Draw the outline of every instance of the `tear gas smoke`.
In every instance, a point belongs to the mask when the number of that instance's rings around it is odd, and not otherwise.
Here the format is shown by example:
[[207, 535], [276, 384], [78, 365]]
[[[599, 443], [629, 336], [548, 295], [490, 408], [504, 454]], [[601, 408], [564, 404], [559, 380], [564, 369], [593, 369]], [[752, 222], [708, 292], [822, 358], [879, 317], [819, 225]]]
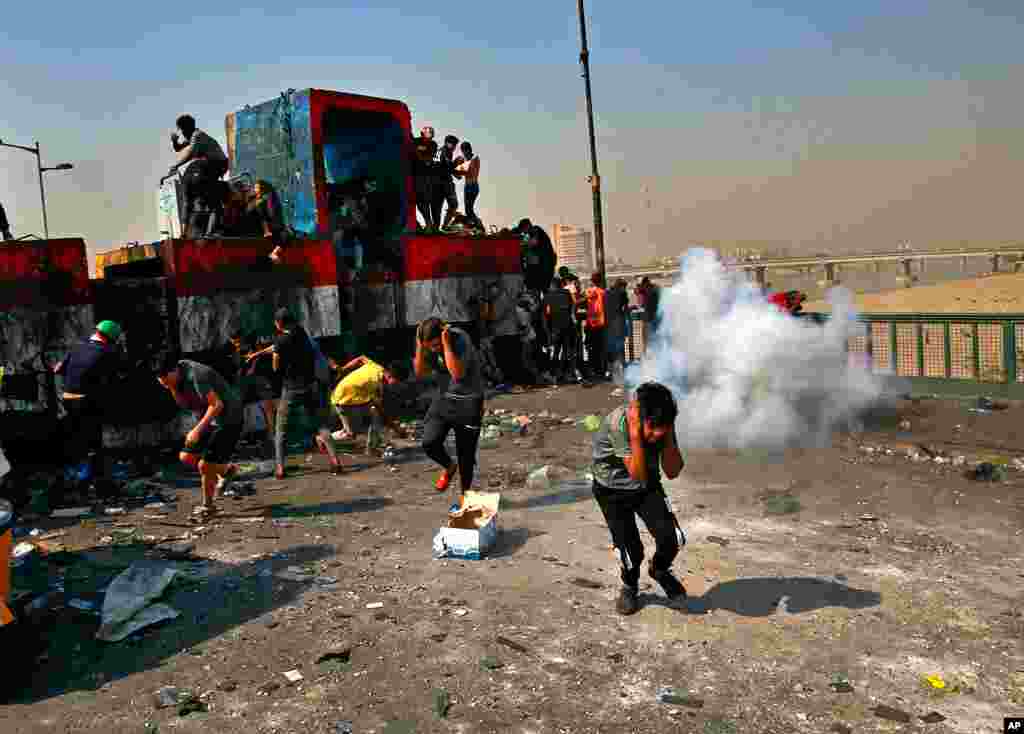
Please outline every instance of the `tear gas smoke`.
[[689, 448], [777, 449], [828, 445], [834, 429], [851, 423], [881, 396], [882, 383], [861, 364], [852, 364], [846, 348], [849, 337], [864, 334], [856, 319], [849, 293], [837, 288], [828, 293], [833, 315], [824, 325], [786, 315], [766, 300], [763, 294], [740, 273], [729, 273], [711, 250], [691, 249], [681, 259], [681, 274], [672, 288], [662, 290], [659, 306], [660, 327], [643, 361], [626, 371], [626, 384], [631, 388], [651, 379], [669, 386], [679, 402], [678, 440]]

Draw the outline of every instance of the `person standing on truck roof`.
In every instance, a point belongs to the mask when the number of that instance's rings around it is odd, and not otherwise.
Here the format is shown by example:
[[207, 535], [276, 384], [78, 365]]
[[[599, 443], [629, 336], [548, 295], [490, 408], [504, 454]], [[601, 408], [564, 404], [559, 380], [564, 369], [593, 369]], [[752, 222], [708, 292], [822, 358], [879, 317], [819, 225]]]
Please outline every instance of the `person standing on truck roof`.
[[483, 225], [475, 211], [475, 203], [479, 197], [480, 189], [479, 185], [480, 165], [480, 157], [474, 154], [471, 144], [467, 141], [463, 141], [460, 146], [462, 156], [456, 160], [455, 176], [464, 180], [463, 192], [465, 215], [478, 229], [483, 229]]
[[[169, 169], [168, 176], [173, 176], [182, 166], [187, 166], [183, 180], [186, 209], [185, 223], [188, 227], [192, 209], [197, 198], [203, 198], [208, 206], [216, 207], [220, 199], [217, 190], [217, 184], [228, 171], [228, 159], [218, 142], [202, 130], [197, 129], [195, 119], [189, 114], [178, 116], [176, 123], [177, 131], [171, 134], [172, 147], [178, 155], [177, 162]], [[179, 140], [179, 133], [184, 140]]]
[[[484, 387], [479, 356], [468, 334], [461, 329], [450, 326], [437, 317], [431, 317], [421, 322], [417, 329], [414, 364], [416, 378], [426, 378], [432, 371], [449, 378], [443, 380], [426, 415], [422, 445], [427, 456], [441, 466], [443, 471], [434, 485], [438, 493], [447, 490], [455, 475], [459, 474], [462, 494], [471, 489], [484, 410]], [[445, 447], [446, 438], [452, 430], [455, 434], [457, 461], [453, 461]]]
[[632, 401], [626, 406], [620, 406], [605, 417], [593, 438], [592, 455], [593, 492], [604, 517], [621, 564], [622, 589], [617, 602], [617, 612], [628, 616], [639, 610], [638, 588], [644, 549], [636, 521], [638, 514], [655, 540], [656, 549], [649, 565], [649, 575], [662, 587], [669, 599], [686, 598], [685, 588], [672, 572], [672, 564], [685, 540], [661, 482], [662, 469], [669, 480], [677, 477], [685, 465], [676, 438], [675, 425], [678, 409], [671, 391], [661, 383], [649, 382], [639, 386]]
[[62, 402], [67, 414], [65, 421], [65, 433], [77, 456], [94, 452], [92, 475], [97, 482], [106, 482], [110, 479], [108, 458], [103, 447], [103, 428], [106, 405], [113, 397], [112, 391], [120, 372], [127, 367], [127, 362], [118, 345], [123, 330], [115, 321], [105, 320], [97, 324], [93, 335], [73, 348], [69, 353], [54, 369], [55, 373], [63, 378]]
[[420, 136], [413, 139], [414, 152], [413, 165], [413, 171], [415, 182], [416, 206], [424, 221], [424, 229], [433, 231], [439, 224], [433, 217], [432, 208], [435, 187], [434, 160], [437, 153], [437, 145], [434, 139], [434, 128], [430, 126], [425, 126], [421, 129]]
[[332, 473], [340, 475], [342, 468], [341, 461], [335, 450], [328, 426], [329, 420], [318, 374], [318, 363], [324, 359], [307, 333], [297, 322], [288, 309], [281, 307], [275, 314], [275, 326], [278, 335], [273, 344], [273, 367], [283, 375], [283, 390], [277, 414], [275, 438], [276, 468], [275, 475], [279, 480], [285, 477], [285, 444], [289, 423], [296, 408], [303, 408], [308, 418], [313, 419], [317, 426], [315, 441], [322, 452], [328, 455]]
[[0, 240], [9, 240], [13, 239], [6, 213], [1, 202], [0, 204]]
[[455, 171], [454, 156], [460, 139], [453, 135], [446, 135], [443, 146], [437, 151], [434, 168], [437, 178], [433, 195], [432, 216], [436, 224], [442, 222], [442, 209], [447, 203], [447, 209], [441, 225], [442, 230], [447, 228], [453, 218], [458, 211], [458, 202], [453, 175]]
[[173, 353], [167, 353], [160, 362], [156, 375], [161, 385], [169, 391], [178, 405], [201, 416], [198, 423], [185, 437], [185, 444], [179, 455], [180, 461], [200, 472], [203, 495], [203, 503], [194, 509], [193, 515], [203, 518], [215, 515], [217, 511], [215, 502], [219, 486], [223, 489], [237, 473], [238, 467], [230, 462], [242, 433], [244, 422], [244, 408], [238, 392], [215, 369], [191, 360], [183, 360]]

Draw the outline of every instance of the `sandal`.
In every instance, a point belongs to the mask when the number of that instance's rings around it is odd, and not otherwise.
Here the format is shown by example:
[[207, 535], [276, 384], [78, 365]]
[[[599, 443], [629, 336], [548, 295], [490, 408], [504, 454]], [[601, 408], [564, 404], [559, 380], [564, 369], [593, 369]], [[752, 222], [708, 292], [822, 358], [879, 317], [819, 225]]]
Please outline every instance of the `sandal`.
[[225, 471], [225, 474], [220, 477], [216, 485], [216, 490], [219, 492], [223, 492], [237, 476], [239, 471], [238, 466], [231, 463]]

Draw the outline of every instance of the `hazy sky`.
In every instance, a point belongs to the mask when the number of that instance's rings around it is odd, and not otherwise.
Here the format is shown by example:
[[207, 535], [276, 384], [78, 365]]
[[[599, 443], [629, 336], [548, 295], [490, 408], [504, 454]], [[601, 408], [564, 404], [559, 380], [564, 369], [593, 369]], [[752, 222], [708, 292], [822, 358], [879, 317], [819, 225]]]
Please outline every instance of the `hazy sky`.
[[[713, 239], [816, 241], [813, 248], [877, 247], [899, 240], [1009, 239], [1019, 236], [1024, 64], [1024, 6], [1017, 0], [863, 0], [854, 4], [806, 0], [631, 3], [588, 1], [595, 106], [609, 254], [635, 261], [678, 252], [690, 242]], [[62, 0], [45, 6], [7, 2], [0, 32], [0, 139], [21, 144], [43, 143], [44, 165], [73, 161], [76, 170], [46, 174], [51, 235], [83, 235], [94, 252], [132, 240], [156, 240], [155, 184], [173, 160], [167, 136], [177, 115], [187, 111], [223, 143], [225, 114], [277, 96], [282, 89], [316, 87], [400, 99], [410, 106], [415, 127], [428, 123], [471, 141], [483, 162], [480, 212], [487, 223], [506, 224], [526, 215], [548, 227], [558, 221], [590, 226], [592, 214], [576, 8], [574, 0], [396, 2], [389, 8], [342, 2], [174, 3]], [[32, 156], [0, 147], [0, 194], [16, 234], [43, 232]]]

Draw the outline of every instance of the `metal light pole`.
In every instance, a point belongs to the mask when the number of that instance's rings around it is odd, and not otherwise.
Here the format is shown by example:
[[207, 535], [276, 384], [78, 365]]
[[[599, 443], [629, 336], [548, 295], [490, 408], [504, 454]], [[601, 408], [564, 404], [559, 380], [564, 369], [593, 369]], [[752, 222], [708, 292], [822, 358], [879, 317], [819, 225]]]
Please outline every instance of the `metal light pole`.
[[582, 66], [585, 85], [592, 170], [590, 181], [592, 187], [596, 270], [599, 275], [602, 287], [606, 287], [606, 278], [600, 179], [598, 171], [589, 64], [589, 54], [585, 21], [584, 0], [578, 0], [578, 7], [581, 41], [581, 51], [579, 59]]
[[37, 169], [39, 184], [44, 231], [44, 238], [48, 240], [48, 224], [46, 208], [43, 174], [44, 172], [69, 170], [73, 169], [73, 165], [69, 163], [63, 163], [53, 167], [43, 167], [41, 163], [40, 145], [37, 140], [34, 147], [29, 147], [6, 143], [0, 140], [0, 147], [6, 147], [18, 149], [35, 155], [37, 159]]

